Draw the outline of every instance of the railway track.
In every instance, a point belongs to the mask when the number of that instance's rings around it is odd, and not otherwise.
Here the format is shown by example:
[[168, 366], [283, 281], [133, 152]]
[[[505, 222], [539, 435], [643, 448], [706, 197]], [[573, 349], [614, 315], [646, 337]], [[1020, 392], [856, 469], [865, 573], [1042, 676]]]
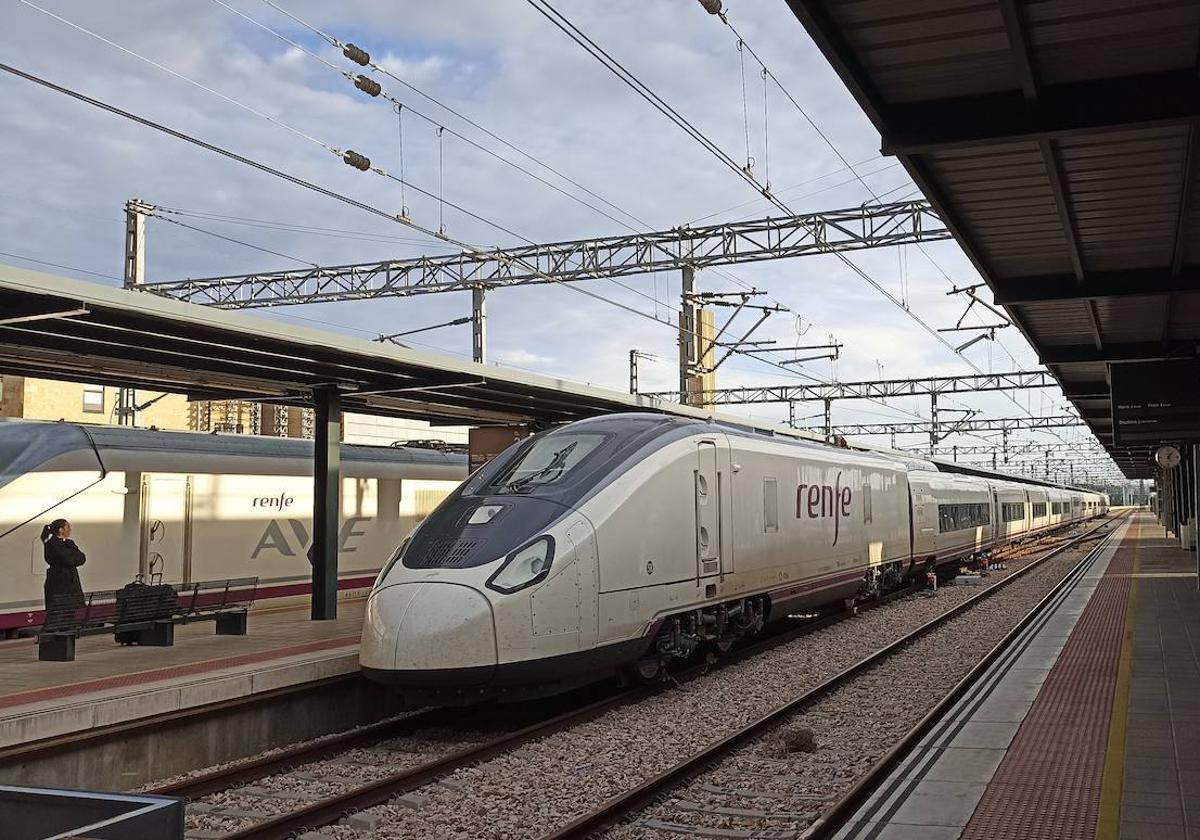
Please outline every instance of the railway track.
[[[551, 734], [577, 726], [627, 704], [636, 703], [669, 687], [662, 685], [625, 690], [481, 740], [438, 741], [422, 734], [445, 728], [463, 710], [427, 710], [218, 770], [158, 787], [153, 792], [182, 796], [194, 801], [204, 796], [229, 794], [234, 803], [256, 796], [266, 801], [266, 805], [217, 808], [212, 810], [255, 820], [220, 835], [226, 838], [283, 838], [339, 821], [343, 817], [396, 799], [445, 778], [457, 770], [484, 762]], [[710, 761], [723, 749], [732, 749], [733, 739], [724, 748], [716, 744], [696, 758], [608, 804], [605, 809], [568, 825], [559, 836], [584, 836], [614, 822], [646, 800], [669, 788], [672, 778], [686, 778], [692, 769]], [[1092, 537], [1104, 524], [1071, 539], [1058, 534], [1008, 550], [999, 560], [1017, 562], [1033, 551], [1051, 546], [1049, 550], [953, 609], [941, 621], [959, 613], [1046, 560]], [[740, 648], [717, 663], [722, 668], [750, 658], [779, 645], [840, 622], [842, 615], [829, 615]], [[253, 784], [290, 774], [304, 786], [322, 791], [314, 801], [297, 801], [306, 797], [289, 793], [288, 789]], [[674, 676], [679, 684], [701, 676], [711, 667], [704, 663]], [[905, 590], [866, 604], [861, 609], [879, 606], [912, 593]], [[761, 728], [788, 712], [781, 709], [750, 726]], [[938, 618], [911, 636], [926, 632]], [[364, 759], [361, 751], [380, 750]], [[316, 764], [316, 770], [294, 770]], [[804, 705], [799, 698], [787, 707]]]
[[[543, 836], [541, 840], [582, 840], [614, 828], [656, 801], [672, 795], [713, 766], [767, 734], [983, 602], [1061, 552], [1099, 537], [1102, 541], [1084, 556], [954, 687], [839, 798], [813, 793], [793, 794], [786, 806], [763, 809], [761, 804], [747, 803], [752, 807], [730, 807], [729, 798], [739, 796], [759, 803], [776, 795], [768, 791], [733, 790], [713, 785], [698, 785], [718, 797], [719, 805], [706, 805], [682, 797], [662, 810], [704, 815], [726, 826], [707, 831], [658, 817], [630, 827], [636, 833], [703, 836], [796, 838], [800, 840], [826, 840], [835, 834], [890, 773], [912, 746], [921, 740], [953, 704], [1038, 614], [1090, 564], [1112, 533], [1119, 516], [1108, 519], [1095, 527], [1053, 548], [1042, 557], [819, 684], [660, 773], [606, 801], [598, 807]], [[775, 821], [773, 828], [756, 831], [727, 827], [741, 820], [758, 823]], [[801, 831], [788, 831], [787, 824], [809, 824]], [[796, 809], [796, 801], [804, 802], [806, 806]]]
[[[718, 660], [696, 664], [657, 684], [626, 689], [512, 730], [478, 743], [472, 743], [394, 772], [309, 803], [299, 804], [283, 813], [221, 835], [226, 840], [237, 838], [288, 838], [306, 829], [329, 825], [347, 815], [394, 799], [452, 774], [455, 770], [482, 762], [544, 736], [585, 722], [627, 704], [634, 703], [660, 692], [753, 657], [782, 644], [837, 623], [853, 613], [824, 615], [742, 646]], [[296, 777], [299, 781], [334, 783], [346, 777], [336, 771], [349, 763], [351, 775], [364, 769], [361, 761], [342, 762], [338, 759], [358, 749], [382, 748], [380, 765], [395, 760], [387, 744], [401, 738], [419, 738], [430, 730], [443, 730], [453, 723], [455, 730], [464, 730], [463, 709], [425, 709], [397, 720], [389, 720], [148, 789], [148, 793], [178, 796], [194, 801], [213, 794], [228, 793], [284, 802], [289, 798], [285, 791], [271, 791], [252, 783], [291, 773], [294, 769], [320, 762], [329, 762], [328, 773], [319, 774], [306, 770]], [[859, 604], [858, 612], [883, 606], [922, 588], [914, 586]], [[243, 807], [213, 809], [215, 813], [248, 816], [252, 812]], [[478, 714], [481, 710], [475, 707], [466, 714]]]

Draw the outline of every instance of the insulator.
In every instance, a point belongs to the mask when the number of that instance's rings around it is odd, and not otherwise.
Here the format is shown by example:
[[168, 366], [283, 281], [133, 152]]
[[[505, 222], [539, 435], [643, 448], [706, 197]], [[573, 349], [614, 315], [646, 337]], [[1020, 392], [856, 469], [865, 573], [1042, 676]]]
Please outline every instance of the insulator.
[[362, 66], [367, 66], [370, 62], [370, 58], [369, 53], [353, 44], [346, 44], [343, 48], [343, 54], [349, 59]]
[[376, 81], [370, 78], [360, 74], [354, 80], [355, 87], [373, 97], [379, 96], [382, 89], [380, 84]]
[[369, 158], [352, 150], [347, 150], [343, 155], [344, 162], [353, 167], [361, 171], [365, 171], [369, 170], [371, 166], [371, 162]]
[[699, 0], [700, 3], [707, 12], [712, 15], [719, 15], [723, 10], [723, 5], [722, 0]]

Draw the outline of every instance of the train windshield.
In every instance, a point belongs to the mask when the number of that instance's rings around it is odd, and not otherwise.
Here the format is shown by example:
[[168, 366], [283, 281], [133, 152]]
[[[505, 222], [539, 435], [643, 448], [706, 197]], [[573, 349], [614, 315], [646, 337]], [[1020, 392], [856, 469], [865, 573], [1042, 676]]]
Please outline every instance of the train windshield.
[[539, 487], [560, 482], [601, 445], [608, 436], [603, 434], [568, 433], [547, 436], [536, 440], [525, 452], [518, 456], [508, 468], [492, 485], [495, 493], [528, 493]]

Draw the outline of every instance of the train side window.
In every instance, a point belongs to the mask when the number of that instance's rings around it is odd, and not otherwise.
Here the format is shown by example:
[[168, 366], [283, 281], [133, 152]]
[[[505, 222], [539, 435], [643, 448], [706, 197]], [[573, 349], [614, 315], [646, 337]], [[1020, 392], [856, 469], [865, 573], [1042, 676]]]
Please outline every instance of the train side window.
[[779, 528], [778, 501], [778, 480], [773, 477], [765, 477], [763, 483], [764, 533], [778, 532]]
[[864, 523], [873, 523], [873, 501], [872, 486], [869, 477], [863, 484], [862, 488], [863, 498]]

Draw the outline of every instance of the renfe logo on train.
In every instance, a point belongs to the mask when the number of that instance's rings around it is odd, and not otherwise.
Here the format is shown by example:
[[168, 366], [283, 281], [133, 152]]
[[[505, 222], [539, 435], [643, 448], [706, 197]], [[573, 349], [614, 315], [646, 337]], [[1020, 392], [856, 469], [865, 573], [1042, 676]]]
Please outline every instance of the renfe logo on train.
[[799, 484], [796, 493], [796, 518], [834, 518], [834, 535], [832, 545], [836, 545], [839, 535], [841, 518], [849, 517], [852, 498], [852, 491], [850, 487], [840, 487], [840, 480], [842, 473], [838, 472], [834, 485], [820, 484]]
[[252, 507], [256, 507], [283, 510], [292, 506], [294, 498], [281, 492], [278, 496], [268, 497], [254, 497], [252, 501]]

